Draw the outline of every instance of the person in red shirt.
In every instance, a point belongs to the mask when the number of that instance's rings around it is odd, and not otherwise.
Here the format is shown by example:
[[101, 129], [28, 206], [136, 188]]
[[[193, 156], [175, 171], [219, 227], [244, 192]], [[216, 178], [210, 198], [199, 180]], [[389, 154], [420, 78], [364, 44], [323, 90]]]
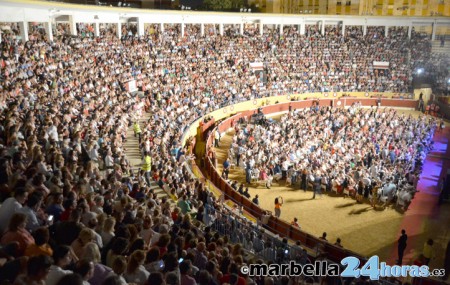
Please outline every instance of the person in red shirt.
[[76, 209], [77, 205], [77, 202], [74, 200], [66, 200], [65, 202], [64, 200], [63, 206], [65, 210], [61, 213], [60, 217], [60, 221], [68, 221], [71, 215], [72, 211]]
[[171, 217], [174, 222], [177, 221], [179, 215], [180, 209], [181, 208], [175, 207], [171, 214]]

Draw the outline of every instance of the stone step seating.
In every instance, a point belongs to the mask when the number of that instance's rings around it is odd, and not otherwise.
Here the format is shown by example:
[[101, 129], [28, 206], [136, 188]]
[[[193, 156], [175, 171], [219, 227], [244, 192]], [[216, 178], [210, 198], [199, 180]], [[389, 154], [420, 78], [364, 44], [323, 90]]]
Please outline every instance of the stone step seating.
[[450, 56], [450, 42], [448, 41], [445, 42], [444, 47], [441, 47], [441, 43], [440, 40], [437, 40], [432, 42], [432, 52], [435, 53], [442, 53], [446, 54]]

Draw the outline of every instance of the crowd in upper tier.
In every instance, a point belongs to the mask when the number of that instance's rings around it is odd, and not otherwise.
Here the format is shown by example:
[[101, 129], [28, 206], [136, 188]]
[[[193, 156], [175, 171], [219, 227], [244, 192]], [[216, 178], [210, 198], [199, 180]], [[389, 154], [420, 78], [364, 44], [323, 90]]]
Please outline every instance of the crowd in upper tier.
[[[207, 230], [202, 233], [191, 220], [192, 206], [197, 212], [192, 219], [202, 221], [226, 210], [205, 189], [203, 184], [193, 180], [182, 163], [190, 157], [180, 145], [183, 131], [195, 118], [233, 102], [271, 95], [312, 91], [382, 91], [404, 92], [410, 89], [413, 61], [426, 60], [423, 54], [412, 52], [418, 45], [430, 46], [428, 40], [414, 33], [410, 42], [405, 29], [393, 29], [386, 38], [381, 28], [369, 27], [365, 36], [359, 27], [348, 27], [344, 37], [338, 28], [327, 27], [325, 35], [321, 35], [316, 26], [309, 26], [306, 35], [299, 35], [295, 28], [287, 28], [282, 36], [267, 28], [261, 37], [254, 28], [246, 27], [244, 37], [231, 28], [222, 36], [209, 26], [203, 38], [195, 26], [188, 26], [182, 38], [178, 27], [168, 25], [163, 33], [151, 27], [145, 37], [133, 37], [133, 29], [124, 30], [122, 39], [116, 39], [114, 30], [104, 29], [98, 38], [86, 37], [93, 31], [86, 25], [78, 25], [80, 37], [65, 36], [65, 26], [58, 26], [59, 36], [52, 42], [46, 41], [42, 28], [31, 29], [30, 41], [22, 42], [15, 37], [21, 32], [13, 27], [11, 34], [2, 34], [0, 69], [0, 194], [2, 203], [0, 210], [1, 249], [0, 278], [2, 282], [18, 284], [133, 284], [259, 284], [286, 284], [290, 280], [266, 278], [254, 279], [239, 275], [239, 269], [244, 262], [242, 248]], [[143, 156], [150, 155], [150, 177], [145, 170], [136, 172], [126, 154], [127, 131], [136, 122], [138, 126]], [[163, 186], [179, 200], [175, 208], [167, 199], [157, 198], [149, 184]], [[261, 82], [248, 64], [257, 61], [263, 62], [267, 80]], [[134, 78], [141, 93], [127, 92], [126, 83]], [[374, 69], [373, 60], [391, 62], [388, 70]], [[139, 123], [145, 112], [151, 113], [151, 118], [143, 123]]]

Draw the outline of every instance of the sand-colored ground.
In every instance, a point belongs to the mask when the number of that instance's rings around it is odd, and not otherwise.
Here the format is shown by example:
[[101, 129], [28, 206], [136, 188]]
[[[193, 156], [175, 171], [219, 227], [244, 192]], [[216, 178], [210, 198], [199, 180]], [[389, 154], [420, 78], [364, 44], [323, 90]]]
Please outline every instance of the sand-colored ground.
[[[405, 214], [391, 207], [383, 210], [374, 210], [368, 203], [358, 204], [353, 198], [345, 198], [331, 194], [325, 194], [313, 200], [311, 191], [300, 190], [298, 185], [286, 187], [284, 180], [279, 183], [274, 182], [272, 189], [267, 189], [262, 185], [253, 184], [248, 187], [253, 198], [257, 193], [260, 198], [260, 207], [273, 211], [275, 197], [282, 196], [284, 201], [281, 218], [290, 222], [296, 216], [303, 230], [317, 236], [327, 231], [329, 241], [333, 242], [340, 236], [343, 246], [366, 256], [379, 255], [382, 260], [395, 260], [397, 241], [401, 228], [405, 227], [409, 236], [408, 246], [404, 256], [407, 264], [421, 252], [425, 241], [430, 237], [434, 239], [436, 243], [435, 247], [436, 257], [432, 260], [430, 265], [435, 268], [442, 267], [447, 243], [450, 238], [450, 207], [448, 203], [439, 207], [435, 207], [436, 193], [421, 193], [422, 197], [413, 202]], [[222, 137], [220, 147], [216, 149], [219, 171], [230, 147], [233, 130]], [[230, 172], [229, 179], [245, 183], [245, 174], [242, 167], [234, 167]], [[431, 187], [435, 187], [439, 173], [435, 173], [429, 177], [421, 177], [425, 180], [432, 180]], [[447, 133], [442, 144], [444, 155], [449, 138]]]

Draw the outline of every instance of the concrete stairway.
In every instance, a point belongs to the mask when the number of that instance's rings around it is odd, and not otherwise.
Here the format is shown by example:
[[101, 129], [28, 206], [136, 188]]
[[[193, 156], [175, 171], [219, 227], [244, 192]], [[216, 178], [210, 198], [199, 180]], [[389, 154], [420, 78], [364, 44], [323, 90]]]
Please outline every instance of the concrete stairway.
[[441, 47], [441, 43], [440, 40], [436, 40], [432, 42], [432, 52], [435, 53], [442, 53], [446, 54], [450, 56], [450, 42], [448, 41], [445, 42], [444, 47]]
[[[142, 163], [141, 154], [140, 154], [138, 137], [135, 137], [133, 128], [132, 126], [127, 129], [127, 140], [124, 145], [126, 150], [125, 152], [132, 166], [134, 173], [136, 173], [137, 169], [141, 167]], [[158, 196], [158, 198], [169, 197], [167, 193], [163, 189], [156, 185], [156, 183], [152, 183], [151, 187]], [[150, 118], [151, 114], [144, 112], [142, 117], [139, 121], [143, 131], [143, 124]]]

